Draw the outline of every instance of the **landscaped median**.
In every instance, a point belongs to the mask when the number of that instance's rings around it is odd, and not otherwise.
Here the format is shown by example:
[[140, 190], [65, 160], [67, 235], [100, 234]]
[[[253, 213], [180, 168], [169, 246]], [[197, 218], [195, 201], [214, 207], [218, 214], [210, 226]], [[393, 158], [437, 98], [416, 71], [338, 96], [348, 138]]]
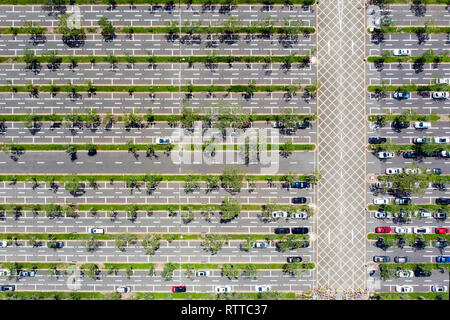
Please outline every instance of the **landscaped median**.
[[368, 235], [368, 239], [371, 240], [376, 240], [380, 237], [386, 240], [398, 240], [401, 238], [406, 240], [410, 240], [410, 242], [414, 242], [418, 240], [431, 241], [443, 240], [450, 241], [450, 234], [383, 234], [369, 233]]
[[372, 144], [368, 146], [368, 151], [372, 151], [376, 152], [381, 151], [395, 152], [406, 151], [426, 151], [431, 154], [435, 154], [436, 152], [445, 151], [450, 152], [450, 145], [446, 144], [445, 145], [441, 144], [432, 144], [430, 143], [425, 145], [411, 144], [404, 144], [384, 143], [379, 144]]
[[[388, 27], [382, 27], [381, 33], [408, 33], [412, 34], [423, 33], [431, 33], [436, 34], [441, 33], [445, 34], [446, 33], [450, 33], [450, 27], [429, 26], [425, 29], [424, 27], [392, 27], [386, 26]], [[377, 30], [381, 30], [379, 29], [375, 29], [374, 32]]]
[[435, 63], [450, 63], [450, 57], [446, 56], [436, 56], [432, 55], [433, 56], [411, 56], [401, 57], [403, 56], [397, 57], [389, 56], [385, 57], [381, 56], [369, 56], [367, 60], [368, 62], [379, 63]]
[[[419, 114], [413, 113], [413, 110], [408, 110], [408, 112], [401, 114], [372, 114], [368, 116], [368, 120], [371, 122], [375, 122], [380, 121], [380, 117], [382, 117], [384, 121], [391, 121], [391, 122], [396, 120], [400, 117], [404, 117], [406, 122], [407, 121], [422, 121], [433, 122], [441, 120], [441, 118], [439, 115], [433, 113], [429, 114]], [[443, 121], [447, 121], [446, 120], [442, 119]], [[1, 115], [0, 118], [1, 120]]]
[[405, 84], [399, 84], [397, 85], [368, 85], [368, 92], [388, 92], [386, 91], [393, 92], [398, 91], [415, 92], [444, 91], [450, 91], [450, 85], [427, 85]]
[[420, 292], [408, 293], [402, 293], [382, 292], [375, 292], [369, 299], [376, 300], [445, 300], [449, 301], [449, 293]]
[[396, 213], [401, 211], [406, 212], [422, 211], [424, 210], [434, 212], [442, 212], [446, 213], [450, 211], [450, 206], [441, 205], [421, 204], [399, 205], [374, 205], [372, 204], [367, 207], [371, 211], [378, 211], [383, 210], [381, 211]]

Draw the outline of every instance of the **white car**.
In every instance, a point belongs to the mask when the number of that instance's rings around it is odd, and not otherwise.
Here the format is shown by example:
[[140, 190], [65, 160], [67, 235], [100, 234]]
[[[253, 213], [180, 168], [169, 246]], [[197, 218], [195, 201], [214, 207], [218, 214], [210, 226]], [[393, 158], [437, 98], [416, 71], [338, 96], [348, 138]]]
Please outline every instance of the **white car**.
[[413, 292], [413, 287], [411, 286], [401, 286], [397, 285], [395, 290], [397, 291], [395, 292], [404, 293], [409, 293]]
[[387, 159], [394, 158], [395, 156], [395, 154], [391, 152], [378, 152], [377, 155], [378, 158], [381, 159]]
[[375, 183], [375, 187], [378, 189], [391, 188], [393, 187], [393, 183], [392, 182], [384, 181], [380, 181]]
[[103, 228], [99, 228], [91, 227], [92, 228], [88, 228], [88, 233], [95, 234], [104, 234], [104, 230]]
[[402, 168], [386, 168], [386, 170], [385, 171], [387, 175], [397, 174], [401, 174], [403, 172]]
[[253, 245], [254, 248], [267, 248], [267, 243], [265, 242], [254, 242]]
[[429, 129], [431, 126], [431, 122], [417, 121], [415, 121], [414, 124], [414, 128], [417, 129]]
[[415, 210], [414, 215], [418, 216], [422, 218], [431, 218], [431, 216], [432, 216], [430, 212], [422, 211], [416, 211]]
[[414, 274], [412, 270], [399, 270], [396, 272], [396, 276], [400, 278], [411, 278], [415, 275]]
[[448, 84], [446, 85], [450, 84], [450, 78], [438, 78], [440, 79], [436, 79], [435, 84], [441, 85], [442, 84]]
[[411, 50], [407, 49], [394, 49], [393, 51], [393, 55], [396, 56], [409, 56], [411, 54]]
[[416, 144], [424, 144], [429, 142], [431, 140], [428, 138], [413, 138], [413, 143]]
[[411, 228], [407, 227], [395, 227], [394, 230], [395, 233], [400, 234], [404, 234], [411, 233]]
[[431, 233], [431, 229], [428, 227], [414, 227], [414, 233], [417, 234], [429, 234]]
[[448, 287], [446, 286], [442, 286], [438, 285], [440, 286], [432, 286], [431, 289], [432, 292], [446, 292], [448, 291]]
[[131, 291], [131, 288], [127, 286], [120, 286], [116, 288], [116, 292], [121, 293], [126, 293]]
[[232, 292], [231, 291], [231, 287], [229, 286], [216, 286], [215, 288], [215, 292], [220, 293]]
[[374, 198], [373, 201], [374, 204], [377, 205], [386, 205], [390, 203], [388, 202], [390, 202], [388, 198]]
[[1, 269], [3, 270], [0, 270], [0, 276], [10, 276], [11, 274], [10, 270], [5, 269]]
[[284, 211], [276, 211], [272, 212], [272, 217], [275, 218], [286, 218], [288, 217], [288, 213]]
[[270, 291], [270, 289], [271, 287], [266, 285], [262, 285], [260, 286], [255, 286], [255, 291], [258, 292], [265, 292]]
[[283, 123], [279, 121], [276, 121], [272, 123], [273, 128], [283, 128], [284, 126], [284, 124]]
[[206, 270], [200, 270], [196, 272], [196, 276], [199, 277], [208, 277], [210, 274], [210, 272]]
[[305, 212], [296, 212], [298, 213], [293, 213], [291, 216], [291, 218], [298, 219], [308, 219], [308, 214]]
[[405, 174], [409, 175], [412, 174], [421, 174], [422, 172], [422, 170], [418, 168], [406, 168], [405, 170]]
[[376, 213], [375, 211], [375, 215], [374, 213], [375, 218], [382, 219], [386, 219], [391, 217], [391, 214], [388, 212], [381, 211], [377, 211]]
[[434, 142], [438, 144], [446, 144], [450, 142], [450, 138], [448, 137], [434, 137]]
[[449, 92], [443, 91], [439, 91], [437, 92], [433, 92], [432, 94], [432, 98], [435, 99], [440, 100], [444, 99], [448, 99], [449, 97]]
[[8, 246], [8, 242], [6, 241], [0, 241], [0, 248], [6, 248]]
[[156, 144], [161, 145], [165, 145], [170, 144], [172, 143], [172, 139], [170, 138], [164, 138], [160, 137], [156, 139]]

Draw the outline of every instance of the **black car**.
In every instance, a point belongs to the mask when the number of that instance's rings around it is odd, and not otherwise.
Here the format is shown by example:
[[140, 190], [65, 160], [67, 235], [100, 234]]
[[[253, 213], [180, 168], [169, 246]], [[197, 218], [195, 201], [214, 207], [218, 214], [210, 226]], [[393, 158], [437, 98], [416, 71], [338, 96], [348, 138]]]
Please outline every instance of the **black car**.
[[388, 246], [382, 241], [377, 241], [376, 243], [376, 247], [382, 249], [386, 249]]
[[409, 198], [395, 198], [395, 200], [394, 200], [396, 204], [403, 205], [407, 205], [411, 203], [411, 199]]
[[307, 199], [304, 197], [295, 197], [297, 198], [292, 198], [292, 203], [297, 204], [303, 204], [307, 202]]
[[420, 150], [420, 155], [423, 157], [431, 157], [436, 156], [436, 153], [435, 152], [421, 151]]
[[403, 152], [403, 157], [409, 159], [414, 159], [418, 157], [419, 157], [420, 154], [418, 152], [414, 151], [405, 151], [407, 152]]
[[288, 234], [290, 233], [290, 229], [288, 228], [275, 228], [274, 233], [277, 234]]
[[300, 256], [297, 256], [293, 257], [287, 257], [287, 262], [289, 263], [298, 262], [302, 262], [302, 258]]
[[444, 248], [448, 246], [448, 242], [446, 241], [436, 241], [435, 243], [435, 247], [438, 248]]
[[450, 198], [438, 198], [434, 201], [436, 201], [436, 204], [445, 205], [449, 205], [450, 203]]
[[5, 292], [11, 291], [15, 291], [15, 286], [13, 285], [1, 285], [0, 287], [0, 291]]
[[300, 123], [297, 123], [296, 125], [298, 129], [305, 129], [309, 127], [310, 126], [309, 122], [304, 122]]
[[53, 241], [48, 243], [48, 247], [54, 249], [59, 249], [64, 247], [64, 242], [60, 241]]
[[291, 228], [291, 232], [294, 234], [307, 234], [309, 231], [310, 230], [306, 227], [299, 227], [295, 228]]
[[371, 144], [378, 144], [385, 143], [387, 142], [387, 138], [379, 137], [370, 137], [368, 141], [370, 145]]
[[392, 122], [392, 128], [400, 130], [401, 129], [405, 129], [409, 127], [409, 122], [399, 121], [400, 120], [396, 120]]
[[429, 271], [426, 272], [421, 269], [415, 269], [414, 272], [415, 277], [430, 277], [432, 273]]

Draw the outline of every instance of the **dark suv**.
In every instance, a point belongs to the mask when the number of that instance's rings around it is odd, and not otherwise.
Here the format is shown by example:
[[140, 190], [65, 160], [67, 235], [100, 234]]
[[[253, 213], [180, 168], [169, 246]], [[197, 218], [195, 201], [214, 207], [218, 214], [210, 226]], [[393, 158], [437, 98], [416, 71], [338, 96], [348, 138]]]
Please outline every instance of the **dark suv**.
[[274, 233], [277, 234], [288, 234], [290, 233], [290, 229], [288, 228], [275, 228]]
[[304, 197], [295, 197], [297, 198], [292, 198], [292, 203], [297, 204], [303, 204], [307, 202], [307, 199]]
[[426, 272], [419, 268], [418, 268], [414, 270], [414, 273], [415, 277], [430, 277], [432, 273], [429, 271]]
[[296, 228], [291, 228], [292, 235], [293, 234], [307, 234], [309, 231], [307, 227], [298, 227]]
[[294, 256], [296, 257], [287, 257], [287, 262], [289, 263], [298, 262], [302, 262], [302, 257], [298, 256]]
[[386, 143], [387, 141], [387, 139], [382, 137], [370, 137], [368, 141], [370, 145], [371, 144], [377, 144]]
[[450, 198], [437, 198], [436, 200], [436, 204], [445, 205], [449, 205], [450, 203]]

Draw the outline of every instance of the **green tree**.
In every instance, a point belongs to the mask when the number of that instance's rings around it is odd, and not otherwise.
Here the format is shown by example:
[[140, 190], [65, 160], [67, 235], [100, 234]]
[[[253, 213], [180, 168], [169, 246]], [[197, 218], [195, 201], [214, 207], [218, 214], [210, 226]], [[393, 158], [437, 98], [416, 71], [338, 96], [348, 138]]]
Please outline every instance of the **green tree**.
[[236, 265], [230, 264], [223, 264], [222, 267], [222, 276], [226, 277], [229, 279], [238, 279], [240, 275], [240, 271], [238, 267]]
[[221, 249], [226, 242], [220, 235], [216, 234], [206, 234], [203, 238], [201, 244], [204, 249], [214, 255], [215, 254]]
[[233, 219], [239, 215], [241, 210], [241, 206], [236, 198], [233, 198], [228, 196], [226, 197], [225, 197], [220, 207], [221, 215], [221, 220], [224, 221], [229, 221]]
[[242, 270], [242, 276], [243, 276], [250, 278], [254, 278], [254, 280], [257, 276], [257, 269], [255, 265], [253, 264], [245, 264]]
[[225, 167], [223, 171], [222, 172], [221, 180], [225, 187], [229, 188], [233, 191], [237, 192], [238, 191], [242, 188], [245, 171], [237, 166], [230, 166], [232, 165]]
[[169, 281], [172, 280], [173, 275], [173, 271], [177, 268], [177, 265], [169, 262], [164, 265], [164, 268], [162, 272], [161, 271], [161, 276], [163, 277], [165, 281]]
[[151, 255], [152, 255], [159, 249], [160, 245], [161, 236], [157, 234], [150, 234], [145, 236], [142, 242], [142, 245], [144, 249], [146, 254]]

